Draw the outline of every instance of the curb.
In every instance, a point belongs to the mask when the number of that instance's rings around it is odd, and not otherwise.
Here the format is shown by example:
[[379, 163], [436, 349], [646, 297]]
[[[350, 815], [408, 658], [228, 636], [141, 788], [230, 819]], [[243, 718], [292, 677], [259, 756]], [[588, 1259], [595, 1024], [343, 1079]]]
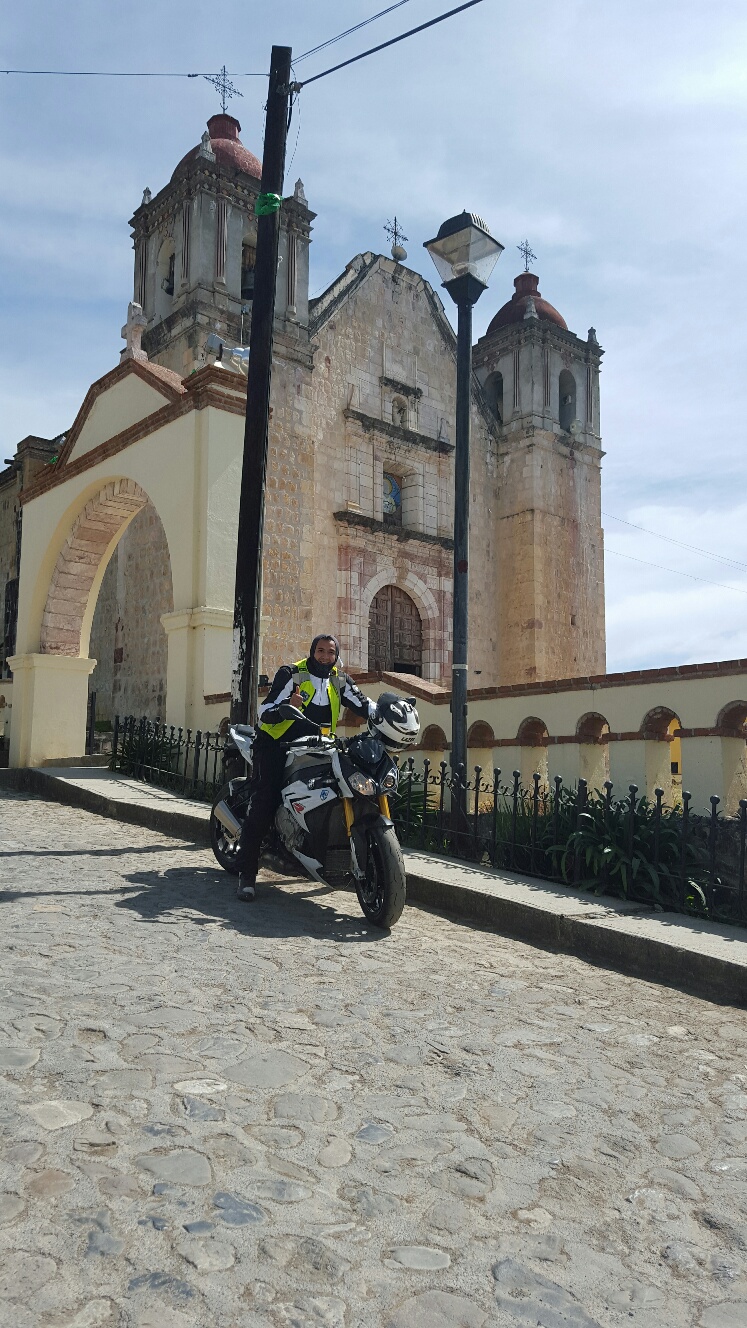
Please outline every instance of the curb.
[[[408, 900], [499, 931], [502, 935], [552, 951], [566, 953], [599, 966], [725, 1004], [747, 1007], [747, 932], [743, 941], [737, 932], [733, 940], [745, 946], [746, 960], [742, 963], [702, 951], [677, 940], [676, 930], [691, 934], [694, 921], [679, 913], [654, 913], [647, 909], [635, 913], [615, 914], [614, 901], [607, 901], [603, 917], [577, 916], [551, 911], [536, 903], [529, 903], [472, 889], [466, 886], [407, 872]], [[637, 929], [632, 931], [624, 925], [626, 917]]]
[[191, 816], [185, 813], [117, 800], [61, 780], [38, 769], [23, 768], [11, 770], [0, 770], [0, 789], [4, 788], [31, 793], [37, 796], [86, 810], [98, 815], [150, 829], [200, 845], [210, 845], [209, 825], [205, 818]]
[[[569, 954], [596, 965], [732, 1006], [747, 1006], [747, 934], [690, 919], [684, 915], [635, 909], [611, 899], [588, 900], [588, 914], [578, 914], [579, 894], [569, 892], [570, 912], [542, 903], [543, 888], [552, 892], [555, 905], [561, 888], [538, 880], [531, 888], [519, 880], [509, 883], [527, 892], [527, 899], [499, 893], [500, 880], [494, 889], [477, 889], [442, 877], [449, 862], [438, 862], [439, 874], [432, 876], [408, 869], [408, 901], [446, 913], [463, 922], [497, 929], [501, 935], [548, 950]], [[123, 822], [135, 824], [201, 846], [210, 846], [209, 826], [205, 818], [156, 807], [117, 800], [48, 775], [37, 769], [0, 770], [0, 787], [25, 792]], [[743, 947], [744, 962], [708, 951], [708, 942], [717, 944], [725, 936], [729, 943]], [[692, 943], [693, 935], [701, 937], [701, 946]]]

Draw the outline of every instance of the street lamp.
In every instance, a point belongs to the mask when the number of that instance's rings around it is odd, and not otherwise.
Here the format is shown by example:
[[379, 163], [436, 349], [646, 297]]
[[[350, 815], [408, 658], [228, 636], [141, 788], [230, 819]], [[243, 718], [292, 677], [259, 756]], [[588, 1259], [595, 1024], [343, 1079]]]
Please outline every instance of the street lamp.
[[[504, 246], [493, 238], [481, 218], [466, 211], [442, 223], [436, 238], [425, 243], [445, 287], [458, 307], [455, 466], [452, 691], [452, 772], [456, 773], [461, 766], [466, 771], [467, 753], [468, 583], [470, 429], [472, 358], [472, 308], [485, 289]], [[454, 828], [461, 831], [465, 802], [465, 789], [462, 781], [456, 780], [456, 799], [451, 799]]]

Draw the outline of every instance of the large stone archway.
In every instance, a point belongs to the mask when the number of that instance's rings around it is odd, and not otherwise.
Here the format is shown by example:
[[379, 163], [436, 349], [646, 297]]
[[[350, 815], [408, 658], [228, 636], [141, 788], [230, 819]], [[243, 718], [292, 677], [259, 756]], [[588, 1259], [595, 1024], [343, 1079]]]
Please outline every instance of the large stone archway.
[[38, 638], [38, 651], [16, 656], [10, 661], [19, 702], [17, 712], [20, 721], [11, 733], [11, 764], [34, 765], [47, 759], [79, 758], [84, 752], [89, 677], [97, 661], [88, 657], [91, 625], [101, 583], [112, 555], [126, 528], [150, 501], [148, 493], [131, 478], [116, 478], [103, 484], [75, 515], [54, 562], [47, 585]]
[[59, 554], [52, 574], [40, 631], [40, 653], [77, 657], [87, 653], [90, 628], [97, 590], [114, 547], [127, 526], [149, 501], [148, 494], [131, 479], [119, 479], [110, 482], [88, 501], [75, 522]]

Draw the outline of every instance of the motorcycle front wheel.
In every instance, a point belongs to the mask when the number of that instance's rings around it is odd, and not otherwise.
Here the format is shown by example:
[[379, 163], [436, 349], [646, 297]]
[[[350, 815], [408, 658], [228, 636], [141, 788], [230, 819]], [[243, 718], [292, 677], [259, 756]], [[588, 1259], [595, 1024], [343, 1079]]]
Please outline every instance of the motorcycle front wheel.
[[366, 917], [375, 925], [388, 930], [397, 922], [403, 911], [406, 898], [406, 872], [401, 848], [393, 830], [382, 826], [377, 826], [369, 832], [367, 866], [365, 880], [356, 880], [356, 890], [361, 907]]
[[231, 784], [226, 784], [220, 791], [211, 809], [209, 826], [211, 846], [216, 859], [223, 869], [235, 875], [239, 875], [239, 868], [236, 862], [238, 850], [238, 840], [233, 840], [215, 814], [215, 806], [223, 799], [241, 821], [246, 811], [246, 793], [231, 794]]

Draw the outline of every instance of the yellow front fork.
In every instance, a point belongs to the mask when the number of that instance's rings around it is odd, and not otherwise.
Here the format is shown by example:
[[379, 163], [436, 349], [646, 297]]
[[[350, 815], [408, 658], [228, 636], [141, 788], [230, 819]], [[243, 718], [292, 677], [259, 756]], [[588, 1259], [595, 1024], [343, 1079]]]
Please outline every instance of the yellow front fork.
[[[346, 798], [342, 798], [347, 835], [350, 837], [354, 819], [353, 803], [352, 799]], [[380, 795], [378, 799], [378, 804], [382, 815], [390, 820], [390, 811], [388, 797], [385, 795]]]

